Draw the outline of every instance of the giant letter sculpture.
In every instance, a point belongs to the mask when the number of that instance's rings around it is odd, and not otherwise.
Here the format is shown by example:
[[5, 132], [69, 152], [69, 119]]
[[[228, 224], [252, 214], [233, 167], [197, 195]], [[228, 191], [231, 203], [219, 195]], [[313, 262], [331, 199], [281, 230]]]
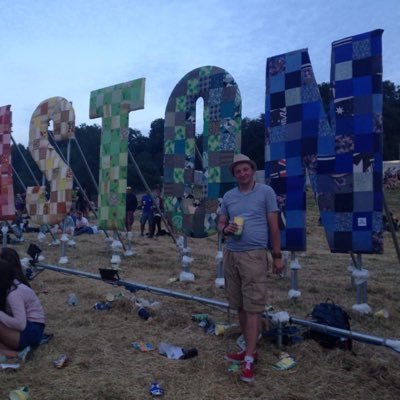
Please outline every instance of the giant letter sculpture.
[[44, 186], [27, 187], [27, 209], [32, 221], [39, 224], [52, 224], [59, 223], [70, 209], [72, 205], [72, 194], [73, 178], [71, 169], [67, 165], [49, 142], [48, 137], [48, 129], [49, 121], [53, 120], [54, 138], [56, 141], [68, 139], [74, 136], [75, 122], [75, 114], [71, 103], [64, 98], [60, 97], [52, 97], [40, 103], [32, 115], [30, 125], [29, 148], [31, 154], [41, 171], [50, 183], [49, 202], [46, 198], [46, 190]]
[[322, 221], [330, 248], [332, 252], [381, 253], [383, 249], [382, 232], [382, 50], [381, 42], [382, 29], [333, 42], [332, 47], [331, 83], [333, 98], [331, 109], [331, 127], [324, 111], [319, 92], [313, 73], [307, 50], [301, 50], [272, 57], [267, 60], [266, 131], [266, 176], [277, 193], [282, 213], [282, 244], [285, 249], [293, 251], [305, 250], [305, 188], [304, 169], [308, 169], [311, 183], [317, 199]]
[[11, 105], [0, 107], [0, 147], [1, 167], [0, 186], [1, 190], [0, 199], [0, 219], [13, 220], [15, 217], [14, 192], [13, 187], [13, 179], [11, 161], [11, 122], [12, 118]]
[[92, 91], [90, 98], [90, 118], [102, 117], [102, 127], [99, 182], [99, 218], [98, 223], [101, 229], [125, 230], [125, 209], [127, 178], [129, 123], [129, 112], [144, 108], [145, 78], [135, 80]]
[[[241, 130], [241, 99], [238, 87], [231, 75], [223, 69], [213, 66], [205, 66], [191, 71], [181, 79], [172, 92], [168, 101], [165, 114], [164, 197], [164, 207], [176, 229], [192, 237], [204, 237], [216, 232], [216, 213], [218, 206], [218, 199], [222, 197], [225, 192], [233, 186], [234, 181], [229, 171], [229, 166], [232, 162], [234, 153], [240, 150]], [[203, 172], [203, 186], [196, 188], [194, 182], [195, 156], [195, 131], [196, 101], [200, 96], [204, 99], [204, 108], [203, 152], [202, 156]]]

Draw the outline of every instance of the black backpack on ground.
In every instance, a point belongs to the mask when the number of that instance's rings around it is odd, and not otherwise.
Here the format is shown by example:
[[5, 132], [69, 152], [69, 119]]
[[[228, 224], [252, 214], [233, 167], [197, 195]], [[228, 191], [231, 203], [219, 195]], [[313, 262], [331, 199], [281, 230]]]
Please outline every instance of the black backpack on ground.
[[[338, 305], [328, 300], [326, 302], [315, 305], [310, 315], [313, 322], [324, 325], [326, 325], [345, 330], [350, 330], [350, 316]], [[324, 347], [332, 349], [337, 347], [346, 350], [352, 350], [352, 339], [333, 334], [334, 333], [324, 333], [311, 329], [309, 333], [310, 338], [314, 339]]]

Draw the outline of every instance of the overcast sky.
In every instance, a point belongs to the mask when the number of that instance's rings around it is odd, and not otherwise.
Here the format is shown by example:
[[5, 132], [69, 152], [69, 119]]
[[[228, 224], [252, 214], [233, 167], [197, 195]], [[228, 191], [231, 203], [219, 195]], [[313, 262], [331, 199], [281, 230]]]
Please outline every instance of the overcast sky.
[[400, 85], [400, 0], [338, 0], [334, 1], [318, 0], [195, 0], [71, 0], [67, 1], [27, 0], [0, 0], [0, 106], [11, 104], [13, 114], [13, 135], [16, 141], [27, 145], [29, 140], [29, 123], [33, 112], [41, 101], [54, 96], [61, 96], [72, 102], [76, 113], [76, 126], [84, 123], [101, 125], [101, 119], [89, 119], [90, 91], [142, 77], [146, 78], [145, 109], [130, 113], [130, 126], [147, 135], [153, 120], [164, 117], [165, 109], [170, 93], [181, 78], [192, 69], [207, 65], [213, 65], [226, 69], [237, 80], [242, 96], [242, 117], [256, 118], [264, 111], [265, 67], [267, 57], [303, 48], [308, 48], [318, 84], [329, 81], [331, 42], [342, 38], [380, 28], [384, 29], [383, 40], [383, 56], [384, 78]]

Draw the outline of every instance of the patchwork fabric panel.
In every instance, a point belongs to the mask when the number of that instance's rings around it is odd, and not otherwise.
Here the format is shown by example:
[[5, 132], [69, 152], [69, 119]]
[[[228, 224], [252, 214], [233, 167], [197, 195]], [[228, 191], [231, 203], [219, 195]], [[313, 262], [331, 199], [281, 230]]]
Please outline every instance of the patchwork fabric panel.
[[[241, 131], [241, 100], [239, 88], [231, 75], [223, 69], [213, 66], [206, 66], [191, 71], [180, 80], [170, 95], [165, 112], [164, 147], [164, 207], [176, 230], [196, 238], [206, 237], [216, 232], [216, 221], [218, 204], [225, 192], [233, 187], [235, 182], [229, 171], [229, 166], [232, 162], [234, 154], [240, 151]], [[196, 148], [195, 144], [196, 110], [196, 101], [201, 97], [204, 101], [203, 152], [201, 156], [203, 169], [203, 182], [194, 182], [194, 175]]]
[[75, 113], [71, 103], [64, 98], [60, 97], [52, 97], [40, 103], [32, 115], [30, 123], [29, 146], [30, 153], [40, 169], [50, 184], [49, 200], [46, 199], [46, 190], [44, 186], [32, 187], [27, 188], [26, 204], [28, 212], [31, 217], [32, 222], [39, 224], [56, 224], [63, 220], [66, 214], [70, 209], [72, 205], [72, 197], [73, 177], [71, 169], [65, 163], [49, 141], [48, 134], [48, 126], [50, 121], [53, 121], [53, 133], [55, 141], [65, 140], [74, 137], [75, 123]]
[[98, 214], [98, 224], [101, 229], [125, 230], [125, 211], [127, 176], [128, 156], [129, 112], [144, 108], [145, 78], [131, 81], [92, 91], [90, 98], [90, 118], [102, 117], [102, 131], [100, 156]]
[[266, 179], [276, 191], [281, 212], [282, 245], [286, 250], [297, 251], [306, 250], [305, 211], [305, 171], [307, 171], [312, 188], [315, 194], [331, 252], [383, 253], [382, 230], [382, 133], [382, 30], [376, 30], [334, 42], [332, 48], [331, 85], [332, 98], [330, 123], [324, 111], [307, 50], [305, 49], [272, 57], [267, 60], [266, 109]]
[[0, 197], [0, 216], [1, 220], [6, 220], [10, 222], [14, 220], [15, 216], [14, 192], [13, 185], [13, 179], [11, 159], [11, 132], [12, 118], [11, 105], [0, 107], [0, 153], [1, 165], [0, 186], [1, 190]]

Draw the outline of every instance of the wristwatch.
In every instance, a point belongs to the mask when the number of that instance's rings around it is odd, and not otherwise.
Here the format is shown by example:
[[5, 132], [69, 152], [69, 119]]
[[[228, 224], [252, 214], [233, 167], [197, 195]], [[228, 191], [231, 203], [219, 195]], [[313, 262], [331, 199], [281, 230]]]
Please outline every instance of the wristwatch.
[[281, 259], [282, 257], [282, 253], [280, 252], [272, 252], [272, 258], [275, 259]]

